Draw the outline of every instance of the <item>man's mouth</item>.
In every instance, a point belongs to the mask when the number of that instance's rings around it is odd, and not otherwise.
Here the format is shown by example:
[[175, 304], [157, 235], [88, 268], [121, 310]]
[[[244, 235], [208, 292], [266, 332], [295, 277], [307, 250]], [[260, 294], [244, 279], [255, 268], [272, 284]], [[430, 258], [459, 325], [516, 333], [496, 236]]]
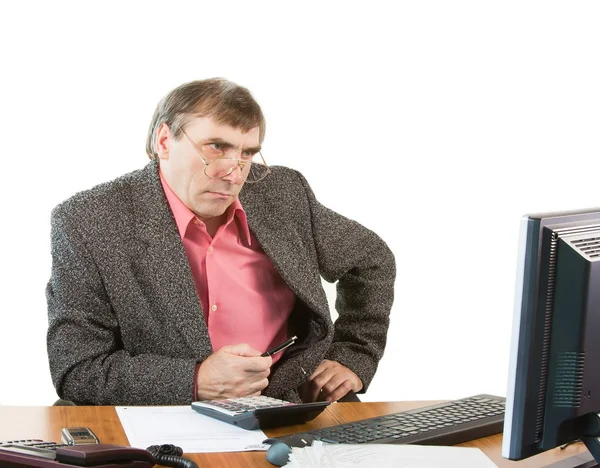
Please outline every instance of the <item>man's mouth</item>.
[[229, 198], [233, 196], [234, 195], [225, 192], [209, 191], [208, 193], [212, 196], [219, 198]]

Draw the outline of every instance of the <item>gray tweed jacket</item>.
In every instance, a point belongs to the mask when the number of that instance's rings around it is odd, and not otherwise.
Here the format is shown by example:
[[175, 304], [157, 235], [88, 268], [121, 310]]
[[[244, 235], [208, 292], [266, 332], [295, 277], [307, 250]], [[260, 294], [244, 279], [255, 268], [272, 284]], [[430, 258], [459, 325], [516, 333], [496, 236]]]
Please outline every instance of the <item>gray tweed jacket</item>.
[[[156, 163], [151, 162], [144, 168], [75, 195], [55, 208], [51, 219], [52, 265], [51, 277], [46, 290], [49, 320], [47, 343], [51, 375], [59, 397], [82, 404], [117, 405], [189, 404], [193, 396], [194, 366], [208, 357], [213, 351], [187, 259], [176, 225], [160, 183]], [[392, 303], [395, 272], [394, 257], [383, 241], [371, 231], [321, 205], [302, 176], [295, 170], [274, 166], [272, 175], [258, 184], [246, 184], [240, 195], [250, 228], [280, 274], [297, 296], [289, 327], [300, 339], [273, 368], [265, 394], [299, 402], [297, 390], [323, 359], [335, 360], [352, 369], [362, 380], [365, 391], [371, 381], [384, 350]], [[337, 282], [337, 309], [340, 315], [334, 326], [320, 276], [331, 282]]]

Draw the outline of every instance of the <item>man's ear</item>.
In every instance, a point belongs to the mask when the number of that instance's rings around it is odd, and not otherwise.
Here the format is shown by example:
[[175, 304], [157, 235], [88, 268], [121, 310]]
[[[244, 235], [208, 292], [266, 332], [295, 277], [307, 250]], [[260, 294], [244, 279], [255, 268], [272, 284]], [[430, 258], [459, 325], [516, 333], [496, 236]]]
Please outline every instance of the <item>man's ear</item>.
[[157, 134], [155, 143], [156, 147], [156, 152], [160, 160], [169, 160], [169, 152], [173, 135], [167, 123], [162, 123], [159, 128]]

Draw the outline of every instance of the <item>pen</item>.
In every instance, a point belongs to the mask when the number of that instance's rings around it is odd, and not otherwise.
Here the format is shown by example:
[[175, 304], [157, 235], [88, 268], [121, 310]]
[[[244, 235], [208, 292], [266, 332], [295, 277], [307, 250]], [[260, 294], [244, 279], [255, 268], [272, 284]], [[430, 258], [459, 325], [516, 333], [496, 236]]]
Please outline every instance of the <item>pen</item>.
[[294, 344], [297, 339], [297, 336], [294, 336], [289, 339], [275, 347], [267, 351], [261, 355], [261, 357], [272, 356], [272, 355], [284, 350], [290, 346]]

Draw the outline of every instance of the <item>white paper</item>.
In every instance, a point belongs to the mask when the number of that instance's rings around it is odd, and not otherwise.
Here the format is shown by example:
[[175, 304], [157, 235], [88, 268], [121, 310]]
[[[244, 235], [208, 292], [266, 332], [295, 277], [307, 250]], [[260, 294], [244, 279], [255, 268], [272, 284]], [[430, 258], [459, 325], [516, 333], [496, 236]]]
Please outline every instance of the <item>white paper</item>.
[[284, 467], [289, 468], [382, 468], [386, 467], [403, 468], [498, 468], [479, 448], [403, 445], [366, 444], [356, 445], [349, 444], [329, 445], [316, 441], [309, 447], [292, 449], [290, 460]]
[[261, 443], [268, 437], [260, 430], [246, 430], [238, 427], [201, 414], [195, 411], [189, 406], [167, 406], [139, 407], [116, 407], [117, 414], [131, 446], [145, 449], [152, 445], [171, 444], [181, 447], [185, 453], [228, 452], [263, 450], [267, 450], [268, 446]]

